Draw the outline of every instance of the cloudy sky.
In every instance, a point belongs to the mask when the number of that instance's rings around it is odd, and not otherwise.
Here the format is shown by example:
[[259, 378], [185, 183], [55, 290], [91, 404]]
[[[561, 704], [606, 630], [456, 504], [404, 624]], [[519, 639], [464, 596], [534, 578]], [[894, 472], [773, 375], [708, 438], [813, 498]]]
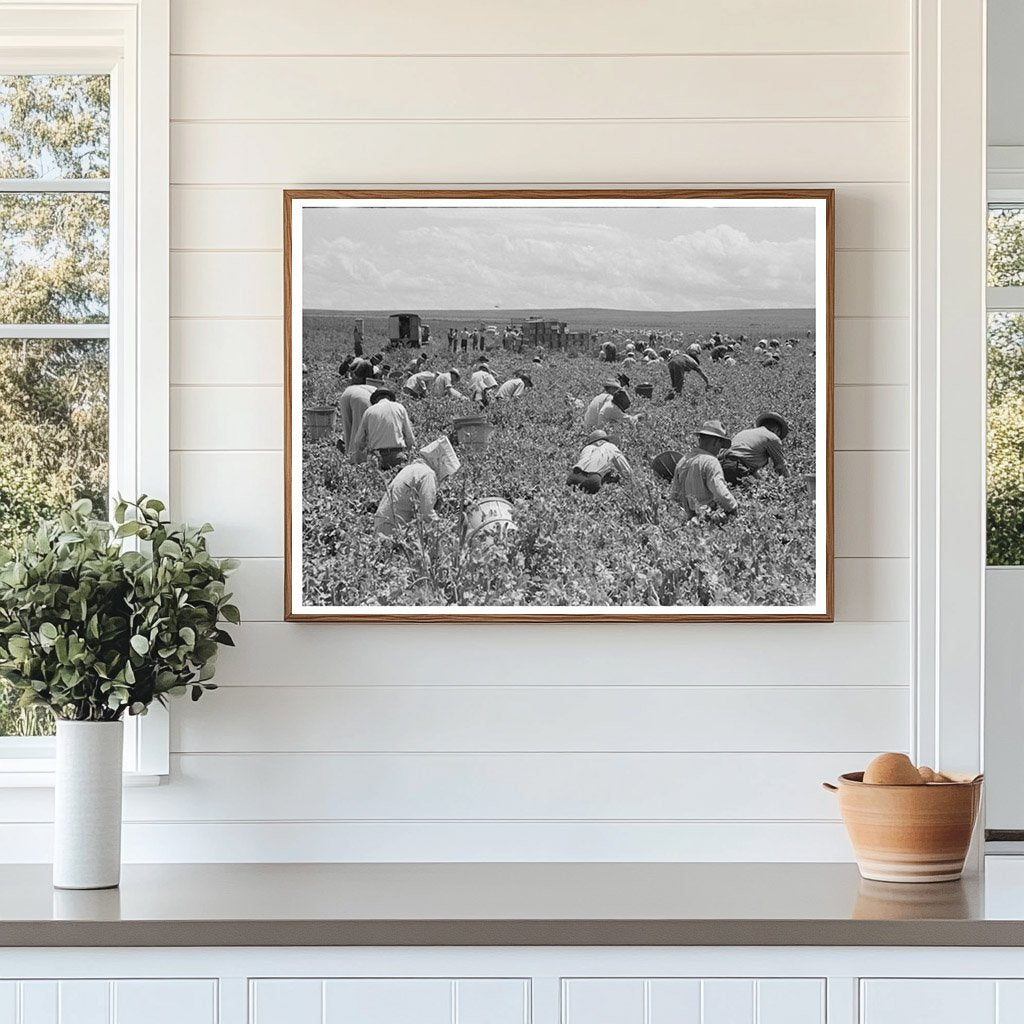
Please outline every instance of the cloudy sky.
[[808, 208], [769, 209], [657, 208], [377, 208], [306, 208], [303, 223], [303, 307], [345, 310], [529, 308], [595, 307], [640, 310], [686, 310], [786, 307], [806, 308], [814, 305], [814, 212]]

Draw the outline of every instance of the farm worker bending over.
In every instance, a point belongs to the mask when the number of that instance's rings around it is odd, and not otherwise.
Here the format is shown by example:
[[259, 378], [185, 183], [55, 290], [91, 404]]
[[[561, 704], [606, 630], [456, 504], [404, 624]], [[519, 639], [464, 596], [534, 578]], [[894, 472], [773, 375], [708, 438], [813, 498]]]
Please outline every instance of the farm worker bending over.
[[406, 373], [411, 375], [417, 373], [427, 361], [427, 354], [422, 352], [409, 362], [406, 368]]
[[375, 369], [374, 363], [367, 359], [360, 357], [354, 359], [349, 365], [348, 370], [351, 378], [354, 383], [363, 383], [369, 377], [373, 376]]
[[432, 393], [440, 397], [447, 397], [459, 399], [464, 399], [464, 397], [457, 389], [454, 385], [461, 379], [460, 371], [453, 367], [450, 371], [438, 374], [431, 386]]
[[395, 393], [389, 388], [377, 388], [370, 400], [370, 407], [363, 416], [350, 455], [350, 460], [354, 463], [365, 462], [368, 451], [376, 454], [381, 469], [390, 469], [404, 461], [408, 449], [416, 444], [415, 436], [406, 408], [396, 401]]
[[732, 439], [731, 444], [721, 457], [723, 469], [728, 482], [735, 483], [744, 477], [757, 473], [771, 462], [776, 472], [783, 477], [791, 475], [785, 461], [782, 445], [790, 430], [788, 423], [780, 414], [767, 412], [757, 418], [755, 427], [740, 431]]
[[618, 438], [599, 429], [591, 432], [586, 439], [584, 447], [575, 465], [571, 469], [566, 481], [568, 486], [578, 488], [589, 494], [596, 494], [604, 484], [618, 482], [632, 479], [632, 470], [626, 458], [618, 446]]
[[697, 448], [679, 460], [674, 472], [670, 493], [671, 498], [683, 506], [689, 520], [706, 508], [717, 508], [728, 514], [735, 512], [738, 506], [726, 483], [718, 454], [731, 443], [720, 421], [706, 421], [697, 433]]
[[506, 400], [521, 397], [527, 389], [533, 387], [532, 379], [528, 373], [519, 372], [501, 385], [498, 389], [495, 395], [496, 400]]
[[696, 359], [684, 352], [676, 352], [668, 359], [667, 364], [670, 377], [671, 390], [678, 396], [682, 393], [685, 375], [690, 372], [695, 372], [703, 379], [706, 389], [710, 387], [710, 383]]
[[412, 397], [417, 398], [422, 398], [426, 396], [437, 375], [431, 371], [423, 370], [412, 375], [406, 380], [403, 391]]
[[609, 378], [603, 383], [604, 391], [591, 400], [584, 414], [583, 424], [585, 430], [594, 430], [598, 425], [600, 413], [603, 407], [611, 401], [611, 397], [622, 387], [617, 379]]
[[491, 373], [487, 363], [481, 363], [478, 368], [472, 375], [470, 381], [470, 397], [482, 406], [488, 405], [493, 392], [497, 389], [498, 383]]
[[601, 407], [598, 414], [598, 427], [609, 430], [626, 422], [635, 424], [640, 420], [638, 416], [627, 414], [626, 410], [630, 407], [631, 401], [628, 394], [624, 389], [620, 388], [611, 396], [611, 400]]
[[439, 518], [435, 510], [439, 485], [459, 469], [460, 464], [448, 438], [441, 438], [422, 449], [418, 458], [400, 470], [388, 487], [378, 506], [375, 516], [375, 528], [378, 533], [391, 537], [396, 528], [411, 523], [416, 519], [435, 520]]
[[600, 359], [605, 362], [613, 363], [617, 361], [617, 347], [612, 341], [606, 341], [602, 343], [600, 351]]
[[371, 397], [375, 390], [375, 386], [362, 383], [348, 385], [343, 392], [338, 404], [341, 420], [341, 425], [346, 451], [350, 451], [364, 415], [370, 406]]

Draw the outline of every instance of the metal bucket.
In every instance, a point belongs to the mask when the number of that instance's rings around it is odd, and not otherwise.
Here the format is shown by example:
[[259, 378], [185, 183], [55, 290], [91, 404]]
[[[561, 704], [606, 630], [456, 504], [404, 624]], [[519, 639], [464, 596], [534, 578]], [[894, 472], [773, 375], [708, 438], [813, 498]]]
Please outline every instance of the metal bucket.
[[482, 416], [455, 418], [453, 426], [454, 444], [469, 450], [485, 450], [496, 427]]
[[322, 407], [313, 407], [303, 410], [303, 421], [304, 431], [310, 440], [317, 440], [332, 434], [335, 427], [336, 409], [332, 405]]
[[636, 394], [641, 397], [649, 399], [653, 397], [654, 385], [650, 383], [639, 383], [635, 387]]
[[515, 529], [511, 502], [499, 497], [490, 497], [476, 501], [466, 510], [464, 524], [465, 543], [484, 543], [488, 544], [504, 539], [508, 532]]

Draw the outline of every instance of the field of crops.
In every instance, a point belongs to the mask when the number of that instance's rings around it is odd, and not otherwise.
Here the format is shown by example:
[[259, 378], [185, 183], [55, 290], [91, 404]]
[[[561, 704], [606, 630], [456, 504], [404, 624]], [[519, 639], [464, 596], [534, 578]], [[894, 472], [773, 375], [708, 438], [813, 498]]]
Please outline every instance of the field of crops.
[[[490, 365], [499, 382], [527, 367], [536, 386], [519, 399], [491, 405], [488, 415], [497, 428], [485, 453], [459, 452], [463, 469], [442, 487], [438, 522], [413, 525], [400, 539], [380, 538], [374, 533], [373, 514], [391, 476], [371, 464], [351, 465], [333, 436], [303, 443], [302, 476], [303, 593], [306, 606], [688, 606], [805, 606], [813, 603], [815, 583], [815, 504], [808, 476], [814, 473], [815, 377], [811, 310], [698, 314], [573, 313], [572, 325], [595, 331], [672, 332], [668, 343], [677, 348], [716, 329], [749, 338], [731, 366], [701, 358], [712, 388], [689, 374], [682, 397], [668, 402], [668, 370], [661, 364], [610, 367], [591, 354], [546, 353], [541, 364], [531, 363], [532, 353], [490, 352]], [[733, 489], [741, 505], [735, 517], [701, 516], [687, 523], [681, 509], [668, 500], [669, 485], [650, 470], [650, 460], [665, 449], [690, 450], [696, 430], [705, 419], [721, 419], [730, 434], [749, 425], [766, 408], [785, 414], [793, 428], [784, 445], [793, 477], [781, 480], [771, 472]], [[567, 487], [564, 478], [579, 455], [585, 433], [576, 401], [590, 402], [611, 372], [628, 373], [638, 423], [623, 430], [622, 447], [636, 474], [631, 484], [605, 487], [593, 497]], [[351, 351], [352, 316], [306, 314], [303, 345], [303, 407], [334, 404], [345, 386], [336, 369], [342, 354]], [[462, 510], [476, 499], [499, 495], [513, 503], [516, 528], [501, 545], [468, 545], [462, 542]], [[449, 433], [454, 418], [475, 412], [469, 402], [432, 398], [406, 401], [420, 445]], [[444, 370], [453, 362], [444, 342], [447, 327], [502, 322], [476, 313], [425, 316], [432, 328], [429, 369]], [[752, 352], [754, 340], [775, 336], [801, 339], [771, 368]], [[370, 355], [386, 344], [386, 318], [365, 315], [365, 348]], [[636, 397], [635, 384], [652, 382], [654, 399]], [[402, 367], [412, 352], [389, 353], [388, 362]], [[475, 356], [458, 354], [453, 364], [467, 367]]]

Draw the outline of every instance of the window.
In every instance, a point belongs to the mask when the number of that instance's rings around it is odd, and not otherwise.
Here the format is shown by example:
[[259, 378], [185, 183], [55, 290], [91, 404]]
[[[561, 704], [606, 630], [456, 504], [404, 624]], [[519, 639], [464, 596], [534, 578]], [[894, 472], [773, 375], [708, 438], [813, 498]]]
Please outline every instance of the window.
[[[108, 75], [0, 75], [0, 334], [0, 543], [6, 543], [78, 497], [89, 497], [101, 515], [108, 506], [108, 474], [110, 163], [110, 79]], [[52, 734], [50, 715], [19, 709], [11, 691], [0, 684], [0, 737]]]
[[[94, 0], [23, 0], [15, 5], [0, 4], [0, 340], [0, 544], [75, 496], [87, 496], [104, 512], [112, 494], [168, 496], [168, 193], [169, 75], [168, 0], [123, 0], [118, 5]], [[47, 716], [25, 716], [0, 685], [0, 784], [46, 784], [52, 771], [52, 728]], [[127, 721], [125, 769], [137, 774], [164, 774], [167, 770], [168, 726], [161, 711]]]
[[990, 566], [1024, 566], [1024, 207], [1023, 203], [994, 205], [988, 210], [988, 369], [987, 514], [987, 561]]

